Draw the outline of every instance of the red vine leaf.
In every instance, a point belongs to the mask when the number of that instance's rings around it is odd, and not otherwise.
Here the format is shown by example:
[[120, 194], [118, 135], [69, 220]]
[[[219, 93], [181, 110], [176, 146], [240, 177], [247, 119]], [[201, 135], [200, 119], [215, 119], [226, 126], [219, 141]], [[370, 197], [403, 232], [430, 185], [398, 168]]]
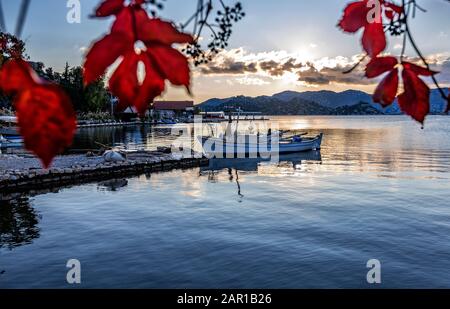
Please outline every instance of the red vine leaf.
[[125, 37], [115, 33], [112, 33], [107, 35], [93, 45], [87, 55], [84, 65], [84, 84], [87, 85], [98, 79], [102, 75], [105, 73], [106, 69], [116, 61], [120, 56], [124, 54], [126, 50], [131, 48], [132, 42]]
[[139, 113], [142, 114], [148, 109], [149, 103], [153, 102], [153, 100], [163, 92], [165, 88], [165, 84], [164, 79], [160, 74], [158, 70], [155, 66], [153, 62], [147, 54], [143, 53], [141, 55], [141, 61], [143, 62], [145, 69], [145, 78], [143, 82], [137, 97], [135, 105]]
[[58, 86], [50, 84], [40, 85], [38, 84], [20, 93], [15, 102], [15, 106], [17, 113], [20, 133], [24, 138], [25, 147], [35, 153], [41, 160], [45, 168], [49, 167], [55, 155], [59, 154], [67, 147], [71, 145], [76, 128], [76, 116], [68, 97]]
[[378, 57], [373, 59], [367, 64], [366, 69], [366, 77], [371, 78], [373, 78], [393, 69], [398, 63], [398, 62], [397, 58], [391, 56], [387, 56], [385, 57]]
[[105, 17], [117, 14], [119, 12], [124, 8], [124, 0], [104, 0], [99, 6], [96, 10], [95, 12], [95, 16], [98, 17]]
[[398, 62], [396, 58], [391, 56], [387, 56], [385, 57], [378, 57], [373, 59], [367, 64], [366, 69], [366, 77], [373, 78], [390, 71], [382, 80], [377, 87], [374, 93], [373, 98], [374, 102], [380, 103], [381, 105], [385, 107], [393, 103], [397, 95], [399, 79], [397, 66]]
[[181, 86], [183, 85], [187, 88], [189, 88], [190, 82], [190, 72], [188, 62], [185, 56], [178, 51], [172, 48], [166, 46], [160, 45], [156, 45], [153, 47], [148, 49], [147, 53], [150, 59], [152, 59], [154, 64], [157, 68], [160, 75], [162, 77], [169, 80], [172, 84]]
[[396, 4], [384, 1], [383, 4], [387, 10], [388, 11], [392, 11], [396, 13], [397, 14], [402, 14], [404, 11], [403, 6], [396, 5]]
[[[190, 72], [187, 57], [171, 46], [176, 43], [192, 43], [194, 39], [191, 35], [179, 32], [171, 23], [154, 18], [150, 18], [142, 6], [146, 2], [142, 0], [131, 0], [128, 6], [123, 6], [118, 12], [114, 9], [106, 12], [116, 15], [116, 19], [111, 29], [111, 33], [94, 44], [86, 57], [84, 68], [84, 81], [86, 85], [94, 81], [99, 77], [118, 59], [123, 59], [109, 81], [110, 91], [119, 98], [118, 110], [122, 110], [131, 105], [135, 106], [141, 116], [143, 115], [151, 102], [164, 91], [166, 78], [174, 85], [185, 86], [189, 92], [190, 80]], [[135, 51], [136, 41], [145, 43], [145, 50]], [[138, 72], [138, 63], [143, 63], [146, 72]], [[138, 74], [145, 75], [140, 84]]]
[[[378, 8], [373, 8], [369, 5], [368, 0], [363, 0], [350, 3], [344, 10], [344, 14], [338, 25], [345, 32], [354, 33], [364, 27], [364, 31], [362, 39], [362, 46], [369, 56], [373, 58], [380, 54], [386, 47], [386, 39], [381, 18], [382, 6], [380, 5], [378, 9], [380, 11], [372, 11]], [[381, 16], [379, 20], [369, 21], [369, 15]], [[384, 5], [384, 2], [380, 3]]]
[[18, 124], [20, 132], [24, 139], [25, 147], [29, 150], [34, 152], [41, 160], [45, 168], [49, 167], [55, 155], [60, 153], [71, 144], [76, 128], [76, 117], [69, 98], [58, 86], [46, 83], [35, 76], [37, 76], [28, 63], [20, 59], [18, 60], [9, 60], [2, 68], [0, 74], [1, 87], [7, 94], [15, 94], [14, 105], [18, 119]]
[[[164, 90], [165, 85], [164, 80], [157, 72], [152, 63], [148, 55], [144, 53], [138, 55], [133, 49], [125, 55], [123, 60], [118, 67], [112, 76], [109, 82], [110, 90], [118, 96], [119, 100], [119, 109], [123, 110], [128, 106], [134, 105], [140, 115], [145, 114], [150, 102], [156, 97], [160, 95]], [[138, 64], [143, 63], [145, 70], [145, 77], [141, 84], [137, 75], [144, 72], [138, 72]]]
[[412, 72], [417, 75], [427, 76], [431, 76], [436, 74], [439, 72], [431, 70], [425, 68], [412, 63], [406, 62], [404, 62], [402, 63], [404, 70], [408, 70]]
[[7, 61], [3, 66], [1, 70], [0, 79], [0, 87], [6, 94], [11, 95], [19, 92], [34, 85], [34, 80], [35, 76], [33, 71], [27, 62], [21, 59]]
[[373, 98], [374, 102], [380, 103], [384, 107], [388, 106], [393, 103], [396, 97], [398, 89], [399, 78], [397, 69], [393, 69], [384, 78], [379, 84], [376, 89], [374, 93]]
[[423, 124], [424, 120], [430, 109], [429, 104], [430, 91], [429, 88], [423, 80], [419, 78], [419, 75], [430, 76], [437, 73], [427, 69], [408, 62], [402, 62], [403, 70], [402, 75], [404, 86], [404, 92], [398, 96], [399, 106], [403, 112], [409, 115], [417, 121]]
[[139, 90], [138, 73], [137, 74], [139, 58], [134, 51], [135, 50], [131, 50], [125, 54], [124, 58], [111, 77], [109, 81], [109, 87], [112, 92], [119, 98], [119, 104], [122, 105], [120, 109], [124, 109], [128, 106], [132, 105]]
[[170, 45], [176, 43], [193, 43], [193, 37], [188, 34], [179, 32], [171, 23], [163, 21], [159, 19], [155, 18], [156, 19], [148, 19], [144, 26], [138, 30], [139, 34], [139, 38], [147, 44], [152, 44], [154, 43], [159, 44]]
[[389, 20], [393, 20], [396, 15], [401, 15], [404, 11], [403, 7], [401, 6], [396, 5], [392, 3], [386, 2], [384, 2], [385, 10], [385, 15]]
[[347, 6], [344, 10], [344, 14], [341, 20], [338, 25], [340, 28], [346, 32], [352, 33], [356, 32], [361, 28], [365, 26], [367, 22], [367, 16], [368, 12], [367, 7], [367, 1], [356, 1], [358, 2], [353, 2], [347, 5]]

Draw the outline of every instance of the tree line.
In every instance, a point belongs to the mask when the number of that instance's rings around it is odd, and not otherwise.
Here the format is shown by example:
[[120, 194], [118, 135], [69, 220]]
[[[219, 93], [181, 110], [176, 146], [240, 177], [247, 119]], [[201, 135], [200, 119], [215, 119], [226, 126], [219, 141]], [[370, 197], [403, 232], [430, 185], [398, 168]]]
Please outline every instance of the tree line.
[[[105, 76], [102, 76], [85, 88], [83, 81], [83, 68], [80, 66], [70, 67], [67, 62], [63, 72], [55, 72], [53, 68], [47, 67], [41, 62], [33, 62], [29, 60], [29, 56], [25, 54], [25, 43], [11, 34], [0, 32], [0, 67], [10, 59], [15, 59], [22, 58], [27, 61], [38, 75], [42, 78], [51, 83], [55, 83], [63, 88], [70, 98], [76, 111], [80, 113], [95, 112], [95, 113], [109, 110], [110, 99], [110, 95], [106, 88]], [[14, 110], [11, 97], [6, 95], [0, 89], [0, 108], [6, 108], [10, 110]]]

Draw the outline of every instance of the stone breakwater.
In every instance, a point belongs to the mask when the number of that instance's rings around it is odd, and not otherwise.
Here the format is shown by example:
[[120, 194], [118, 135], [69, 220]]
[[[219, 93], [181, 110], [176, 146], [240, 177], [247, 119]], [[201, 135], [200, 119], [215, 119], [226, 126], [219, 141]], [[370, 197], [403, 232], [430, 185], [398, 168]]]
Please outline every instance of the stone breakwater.
[[126, 161], [122, 162], [104, 162], [103, 157], [88, 157], [83, 155], [61, 156], [55, 159], [51, 168], [47, 170], [41, 168], [39, 160], [33, 157], [3, 156], [0, 155], [0, 193], [6, 193], [38, 189], [58, 187], [119, 178], [130, 176], [135, 176], [147, 173], [166, 171], [174, 169], [180, 169], [197, 167], [209, 164], [207, 158], [179, 158], [171, 154], [167, 154], [159, 152], [145, 151], [135, 152], [127, 153]]

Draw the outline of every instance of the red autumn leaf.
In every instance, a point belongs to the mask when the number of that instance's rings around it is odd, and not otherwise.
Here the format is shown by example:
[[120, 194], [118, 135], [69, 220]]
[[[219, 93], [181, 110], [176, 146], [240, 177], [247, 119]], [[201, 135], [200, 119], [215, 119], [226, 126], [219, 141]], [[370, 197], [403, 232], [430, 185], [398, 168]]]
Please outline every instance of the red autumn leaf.
[[382, 23], [378, 22], [373, 22], [367, 24], [364, 31], [362, 40], [362, 44], [364, 49], [372, 58], [377, 56], [385, 49], [387, 44]]
[[385, 13], [386, 17], [391, 20], [394, 18], [395, 14], [395, 12], [391, 10], [386, 10]]
[[402, 14], [404, 11], [403, 6], [396, 5], [396, 4], [384, 1], [383, 4], [386, 8], [396, 13], [397, 14]]
[[396, 58], [391, 56], [384, 57], [378, 57], [373, 59], [367, 64], [366, 69], [366, 76], [369, 78], [373, 78], [390, 71], [382, 80], [377, 87], [374, 93], [373, 98], [374, 102], [380, 103], [381, 105], [385, 107], [393, 103], [397, 95], [399, 79], [397, 66], [398, 62]]
[[[147, 14], [144, 10], [140, 10], [128, 6], [116, 14], [116, 19], [113, 24], [111, 28], [111, 33], [119, 34], [128, 37], [132, 40], [137, 39], [134, 33], [134, 28], [133, 23], [135, 22], [137, 26], [141, 27], [143, 21], [141, 12], [143, 12], [148, 19]], [[138, 15], [139, 17], [139, 22], [138, 19]], [[139, 14], [137, 13], [139, 10]]]
[[142, 116], [148, 108], [149, 103], [153, 102], [155, 98], [163, 92], [165, 88], [165, 84], [164, 79], [158, 71], [153, 62], [146, 53], [142, 53], [140, 58], [144, 65], [146, 74], [143, 82], [139, 92], [136, 98], [135, 105], [138, 111]]
[[76, 117], [69, 99], [67, 95], [56, 85], [48, 84], [41, 85], [37, 84], [20, 93], [15, 102], [20, 132], [24, 139], [25, 147], [29, 150], [33, 151], [41, 160], [45, 168], [49, 167], [55, 155], [59, 154], [67, 147], [71, 145], [76, 128]]
[[378, 76], [388, 71], [393, 70], [398, 63], [398, 62], [397, 58], [391, 56], [387, 56], [385, 57], [378, 57], [373, 59], [367, 64], [366, 69], [366, 77], [371, 78], [377, 77]]
[[123, 59], [120, 64], [111, 77], [109, 81], [109, 88], [119, 99], [119, 108], [124, 109], [134, 103], [136, 97], [139, 90], [139, 84], [137, 72], [138, 68], [139, 57], [134, 50], [130, 50], [125, 54]]
[[146, 51], [148, 55], [153, 61], [154, 65], [156, 65], [160, 74], [163, 78], [168, 79], [172, 84], [180, 86], [183, 85], [187, 88], [189, 88], [190, 82], [190, 72], [188, 62], [185, 56], [178, 51], [172, 48], [166, 46], [160, 45], [156, 45]]
[[412, 71], [414, 74], [418, 75], [427, 76], [431, 76], [437, 74], [438, 72], [422, 67], [412, 63], [407, 62], [403, 62], [402, 64], [404, 69]]
[[87, 85], [98, 79], [102, 75], [105, 73], [106, 69], [110, 66], [134, 44], [127, 38], [115, 33], [112, 33], [107, 35], [93, 45], [86, 56], [86, 60], [84, 64], [84, 84]]
[[95, 12], [95, 16], [98, 17], [105, 17], [117, 14], [119, 12], [124, 8], [124, 0], [104, 0], [99, 6], [96, 10]]
[[[340, 28], [346, 32], [353, 33], [357, 32], [359, 29], [364, 28], [364, 31], [362, 41], [362, 45], [365, 51], [373, 58], [380, 54], [386, 47], [386, 39], [381, 18], [382, 6], [380, 5], [377, 12], [377, 7], [373, 8], [369, 5], [368, 0], [361, 0], [363, 1], [352, 2], [345, 8], [343, 17], [342, 18], [338, 25]], [[372, 14], [376, 16], [380, 16], [380, 20], [369, 20]], [[384, 2], [380, 3], [384, 5]]]
[[417, 121], [423, 124], [424, 120], [430, 109], [429, 104], [430, 90], [423, 80], [419, 78], [419, 75], [428, 76], [435, 74], [435, 72], [408, 62], [402, 62], [403, 70], [402, 75], [404, 86], [404, 92], [398, 96], [399, 106], [403, 112], [409, 115]]
[[380, 103], [384, 107], [388, 106], [393, 103], [396, 97], [398, 89], [399, 78], [397, 69], [393, 69], [383, 79], [379, 84], [376, 89], [374, 93], [373, 98], [374, 102]]
[[[111, 33], [93, 45], [86, 57], [84, 69], [85, 84], [89, 84], [103, 74], [109, 66], [122, 56], [122, 61], [110, 79], [109, 84], [112, 93], [119, 98], [118, 109], [123, 109], [131, 105], [135, 106], [141, 116], [143, 115], [151, 102], [165, 90], [165, 78], [175, 85], [184, 85], [189, 91], [190, 79], [190, 71], [187, 58], [171, 46], [176, 43], [192, 43], [193, 39], [191, 35], [179, 32], [171, 23], [154, 18], [150, 18], [142, 6], [146, 2], [142, 0], [134, 0], [115, 14], [116, 18], [111, 29]], [[137, 70], [139, 61], [143, 63], [145, 68], [145, 76], [142, 83], [138, 83]], [[134, 51], [136, 42], [143, 42], [146, 49], [139, 54]]]
[[[191, 35], [179, 32], [170, 22], [163, 21], [157, 18], [150, 19], [146, 11], [139, 7], [128, 7], [119, 12], [110, 32], [115, 33], [120, 33], [123, 35], [129, 36], [138, 40], [142, 41], [147, 44], [157, 43], [158, 44], [171, 45], [175, 43], [193, 43], [193, 38]], [[134, 20], [136, 24], [136, 34], [133, 33], [133, 24]]]
[[367, 1], [359, 1], [348, 4], [344, 10], [344, 14], [341, 20], [338, 25], [342, 29], [346, 32], [354, 33], [367, 24], [367, 16], [368, 12], [367, 7]]
[[18, 59], [13, 61], [9, 61], [2, 66], [0, 77], [0, 87], [5, 93], [9, 95], [17, 93], [27, 88], [31, 87], [35, 83], [33, 74], [34, 73], [28, 63], [21, 59]]
[[0, 73], [1, 85], [2, 89], [9, 94], [15, 94], [14, 105], [18, 119], [18, 124], [20, 132], [24, 139], [25, 147], [29, 150], [34, 152], [41, 160], [45, 168], [49, 167], [55, 155], [60, 153], [71, 144], [76, 128], [76, 117], [69, 99], [67, 95], [56, 85], [46, 83], [36, 77], [37, 76], [28, 63], [20, 59], [18, 60], [10, 60], [3, 66]]
[[[164, 90], [165, 83], [163, 78], [161, 78], [160, 74], [157, 74], [158, 70], [154, 68], [152, 62], [147, 54], [144, 53], [138, 54], [133, 50], [126, 53], [122, 61], [112, 76], [109, 81], [109, 86], [111, 91], [116, 94], [119, 99], [119, 104], [118, 108], [122, 110], [129, 106], [134, 105], [136, 108], [139, 114], [143, 115], [148, 108], [149, 103], [156, 97], [160, 95]], [[141, 85], [139, 82], [138, 75], [138, 65], [141, 61], [143, 63], [145, 70], [145, 77]]]
[[155, 18], [156, 19], [150, 19], [144, 24], [142, 28], [138, 29], [139, 39], [143, 41], [147, 44], [158, 43], [166, 45], [170, 45], [176, 43], [193, 43], [193, 37], [188, 34], [179, 32], [171, 23], [163, 21], [159, 19]]

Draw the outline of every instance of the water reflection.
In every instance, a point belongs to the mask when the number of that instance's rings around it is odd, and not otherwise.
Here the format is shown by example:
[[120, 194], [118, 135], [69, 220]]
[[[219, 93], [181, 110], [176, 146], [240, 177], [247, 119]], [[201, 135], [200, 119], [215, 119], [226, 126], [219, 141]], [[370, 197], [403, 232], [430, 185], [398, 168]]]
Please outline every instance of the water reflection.
[[262, 164], [266, 164], [275, 163], [275, 165], [282, 165], [288, 163], [295, 169], [299, 167], [302, 163], [302, 161], [317, 161], [321, 162], [322, 159], [320, 151], [310, 151], [306, 152], [287, 154], [280, 155], [278, 162], [271, 162], [271, 159], [257, 158], [246, 158], [214, 159], [210, 160], [209, 165], [201, 168], [200, 170], [201, 172], [214, 171], [219, 171], [225, 169], [234, 169], [240, 171], [252, 172], [251, 171], [258, 172], [258, 167]]
[[[277, 123], [280, 130], [307, 130], [311, 136], [324, 131], [324, 140], [322, 144], [322, 157], [325, 169], [337, 172], [358, 171], [403, 171], [417, 169], [426, 172], [449, 172], [450, 148], [448, 142], [450, 138], [450, 123], [446, 117], [431, 116], [423, 131], [417, 124], [402, 116], [373, 117], [290, 117], [271, 117], [272, 121]], [[170, 146], [179, 135], [171, 135], [172, 130], [175, 132], [184, 129], [192, 133], [193, 129], [191, 124], [184, 125], [180, 124], [172, 127], [152, 127], [147, 125], [119, 127], [105, 127], [81, 129], [77, 134], [73, 148], [78, 149], [98, 149], [100, 144], [111, 145], [133, 149], [137, 148], [154, 149], [158, 146]], [[242, 127], [251, 126], [249, 122], [242, 121]]]
[[40, 237], [40, 229], [38, 226], [41, 217], [31, 205], [30, 205], [28, 197], [20, 197], [20, 198], [8, 201], [0, 202], [0, 248], [7, 248], [11, 250], [16, 247], [32, 243], [36, 239]]
[[[40, 240], [16, 250], [0, 250], [0, 286], [10, 288], [52, 288], [66, 287], [60, 273], [53, 271], [56, 265], [61, 265], [74, 255], [85, 263], [85, 274], [92, 274], [82, 285], [86, 288], [315, 288], [368, 288], [365, 278], [365, 264], [368, 259], [380, 258], [389, 277], [382, 285], [387, 288], [441, 288], [450, 286], [448, 249], [450, 245], [450, 211], [448, 204], [450, 169], [450, 118], [432, 117], [423, 130], [407, 118], [386, 117], [294, 117], [283, 121], [280, 127], [307, 128], [311, 135], [323, 130], [325, 137], [321, 152], [283, 156], [278, 164], [257, 160], [228, 160], [212, 161], [208, 167], [159, 173], [121, 180], [91, 184], [62, 190], [57, 194], [45, 194], [32, 199], [32, 204], [46, 220], [42, 220], [32, 208], [28, 212], [34, 214], [35, 229], [42, 228]], [[144, 139], [138, 147], [151, 147], [152, 143], [170, 143], [169, 130], [147, 129], [136, 127], [116, 135], [118, 144]], [[10, 204], [0, 215], [7, 222], [1, 221], [2, 249], [9, 247], [12, 232], [31, 225], [18, 223], [22, 210]], [[159, 141], [151, 140], [154, 134]]]
[[155, 127], [145, 124], [141, 125], [136, 125], [120, 127], [101, 127], [85, 128], [79, 129], [74, 139], [72, 150], [92, 150], [99, 149], [101, 145], [121, 147], [133, 149], [137, 148], [154, 149], [158, 146], [170, 146], [171, 142], [176, 139], [177, 136], [172, 136], [172, 127]]
[[237, 190], [237, 194], [240, 198], [239, 202], [241, 202], [244, 195], [242, 192], [242, 187], [239, 178], [239, 173], [257, 173], [260, 167], [273, 168], [279, 170], [278, 173], [284, 168], [288, 167], [294, 170], [300, 170], [304, 161], [308, 161], [320, 163], [322, 159], [320, 150], [313, 151], [280, 155], [277, 161], [272, 162], [270, 158], [267, 159], [263, 158], [233, 158], [211, 159], [208, 166], [201, 167], [199, 175], [202, 176], [207, 176], [209, 182], [214, 183], [219, 183], [219, 176], [223, 173], [224, 169], [227, 173], [229, 182], [236, 182]]
[[118, 191], [122, 188], [126, 187], [128, 184], [128, 180], [126, 179], [112, 179], [114, 180], [110, 180], [101, 182], [98, 183], [98, 187], [100, 191], [105, 191], [103, 190], [114, 192], [114, 191]]

